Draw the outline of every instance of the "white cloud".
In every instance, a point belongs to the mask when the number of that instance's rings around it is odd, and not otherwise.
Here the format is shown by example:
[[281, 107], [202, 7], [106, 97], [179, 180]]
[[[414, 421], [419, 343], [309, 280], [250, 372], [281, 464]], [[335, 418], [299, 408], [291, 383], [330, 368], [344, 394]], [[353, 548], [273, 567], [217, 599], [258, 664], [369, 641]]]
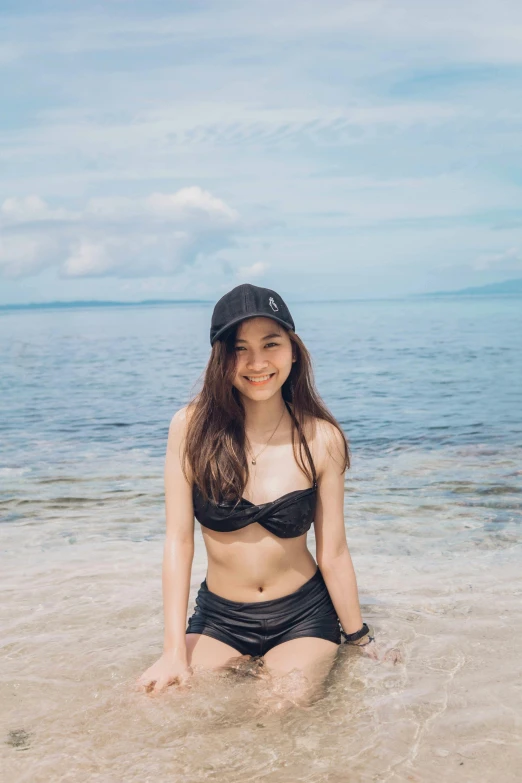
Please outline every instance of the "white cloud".
[[211, 219], [226, 222], [235, 222], [238, 218], [238, 213], [212, 194], [198, 187], [189, 187], [172, 194], [157, 193], [153, 194], [146, 199], [145, 204], [152, 213], [160, 217], [181, 219], [185, 220], [192, 216], [204, 213]]
[[102, 244], [95, 244], [84, 241], [72, 249], [72, 253], [66, 260], [63, 265], [63, 273], [68, 277], [103, 276], [109, 272], [114, 273], [116, 269], [115, 256], [110, 254], [107, 247]]
[[473, 265], [474, 269], [479, 270], [486, 270], [501, 267], [516, 270], [522, 270], [522, 251], [517, 247], [512, 247], [502, 252], [480, 255], [475, 261]]
[[30, 276], [38, 273], [52, 262], [53, 252], [57, 250], [55, 242], [50, 237], [34, 237], [21, 235], [5, 236], [0, 235], [0, 275], [9, 278], [14, 278]]
[[[194, 60], [205, 60], [208, 56], [218, 63], [229, 56], [230, 47], [223, 53], [215, 48], [216, 42], [233, 42], [235, 52], [249, 51], [258, 54], [262, 42], [265, 46], [305, 42], [307, 49], [329, 41], [334, 36], [342, 37], [347, 49], [357, 50], [366, 37], [381, 44], [401, 46], [405, 59], [430, 42], [455, 48], [464, 59], [468, 59], [478, 50], [500, 60], [508, 55], [520, 60], [520, 33], [522, 25], [522, 10], [518, 0], [478, 0], [461, 0], [457, 3], [447, 0], [420, 3], [416, 0], [324, 0], [321, 4], [299, 0], [288, 0], [283, 4], [275, 0], [265, 0], [261, 5], [226, 0], [214, 6], [210, 4], [202, 11], [198, 4], [188, 5], [180, 12], [174, 7], [157, 9], [152, 2], [149, 14], [133, 14], [130, 7], [124, 16], [106, 8], [72, 12], [66, 3], [54, 13], [23, 12], [23, 23], [13, 14], [4, 14], [3, 25], [6, 31], [4, 48], [6, 61], [25, 53], [77, 54], [102, 51], [114, 55], [135, 48], [155, 50], [162, 46], [175, 47], [188, 42]], [[205, 51], [209, 42], [214, 45], [209, 55]], [[7, 41], [18, 41], [16, 49]], [[47, 35], [40, 35], [43, 27]]]
[[71, 219], [73, 215], [65, 210], [51, 210], [43, 199], [36, 195], [30, 195], [22, 198], [12, 197], [5, 199], [0, 207], [0, 226], [2, 223], [13, 224], [37, 221]]
[[237, 276], [242, 279], [251, 278], [256, 278], [262, 276], [266, 272], [270, 265], [263, 262], [256, 262], [249, 266], [244, 266], [240, 267], [237, 271]]
[[112, 275], [119, 277], [135, 277], [173, 274], [197, 261], [211, 260], [219, 251], [232, 245], [242, 226], [238, 213], [223, 201], [199, 187], [188, 187], [173, 193], [154, 193], [142, 199], [118, 198], [92, 198], [82, 210], [51, 209], [43, 199], [34, 195], [23, 198], [6, 198], [0, 208], [0, 273], [7, 277], [27, 277], [53, 265], [62, 277], [98, 277]]
[[[350, 291], [360, 278], [362, 289], [388, 292], [387, 269], [396, 269], [395, 290], [412, 288], [411, 270], [431, 270], [433, 288], [448, 287], [442, 279], [435, 282], [439, 269], [462, 263], [470, 276], [501, 277], [506, 269], [520, 268], [521, 229], [516, 212], [521, 190], [511, 175], [518, 162], [522, 113], [517, 65], [522, 62], [522, 3], [518, 0], [426, 0], [339, 0], [248, 3], [192, 4], [180, 11], [176, 4], [153, 3], [138, 14], [130, 4], [123, 15], [111, 2], [82, 9], [59, 0], [49, 10], [21, 10], [12, 3], [0, 29], [0, 67], [6, 62], [5, 78], [18, 89], [6, 91], [0, 141], [0, 275], [22, 278], [2, 289], [24, 292], [32, 285], [21, 279], [52, 266], [63, 279], [49, 274], [43, 284], [65, 291], [119, 289], [123, 277], [135, 293], [146, 276], [154, 287], [164, 279], [191, 292], [206, 283], [213, 262], [225, 280], [262, 278], [265, 260], [279, 274], [302, 270], [303, 287], [318, 265], [346, 276]], [[179, 189], [181, 182], [202, 185]]]
[[237, 212], [228, 206], [225, 202], [199, 187], [195, 186], [181, 189], [173, 193], [166, 193], [156, 192], [142, 199], [133, 199], [125, 197], [103, 197], [90, 199], [87, 204], [85, 213], [94, 219], [107, 219], [119, 221], [124, 221], [137, 216], [145, 216], [171, 223], [187, 223], [193, 221], [199, 222], [204, 221], [215, 223], [228, 224], [235, 223], [239, 217]]

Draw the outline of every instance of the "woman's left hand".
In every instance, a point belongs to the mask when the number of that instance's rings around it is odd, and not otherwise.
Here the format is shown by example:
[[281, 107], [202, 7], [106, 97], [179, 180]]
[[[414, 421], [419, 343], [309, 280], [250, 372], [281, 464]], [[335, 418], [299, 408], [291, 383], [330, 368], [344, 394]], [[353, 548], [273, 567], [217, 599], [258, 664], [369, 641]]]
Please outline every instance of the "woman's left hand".
[[361, 645], [353, 642], [352, 646], [360, 647], [362, 653], [375, 660], [387, 661], [393, 663], [393, 664], [402, 663], [402, 656], [400, 650], [396, 648], [391, 648], [383, 652], [381, 648], [376, 643], [373, 639], [369, 642]]

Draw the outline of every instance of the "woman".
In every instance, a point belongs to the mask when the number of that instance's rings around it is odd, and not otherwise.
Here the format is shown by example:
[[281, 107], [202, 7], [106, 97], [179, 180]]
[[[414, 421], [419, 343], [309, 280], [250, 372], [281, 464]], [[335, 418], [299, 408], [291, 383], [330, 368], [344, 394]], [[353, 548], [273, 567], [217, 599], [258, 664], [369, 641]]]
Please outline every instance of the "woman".
[[[169, 431], [165, 469], [166, 535], [163, 564], [163, 589], [165, 624], [164, 654], [138, 679], [138, 689], [159, 692], [168, 684], [185, 684], [195, 667], [214, 669], [231, 666], [240, 655], [254, 658], [272, 678], [296, 670], [301, 674], [293, 702], [308, 700], [321, 687], [342, 641], [363, 646], [374, 658], [372, 630], [362, 621], [353, 566], [346, 541], [343, 516], [344, 474], [349, 464], [348, 446], [341, 428], [325, 407], [314, 388], [309, 354], [295, 331], [294, 322], [283, 299], [272, 290], [247, 284], [235, 288], [218, 301], [213, 312], [210, 334], [212, 350], [201, 391], [193, 402], [174, 415]], [[208, 558], [207, 576], [199, 589], [194, 612], [185, 628], [194, 546], [194, 516], [200, 521]], [[307, 531], [314, 523], [317, 564], [306, 546]]]

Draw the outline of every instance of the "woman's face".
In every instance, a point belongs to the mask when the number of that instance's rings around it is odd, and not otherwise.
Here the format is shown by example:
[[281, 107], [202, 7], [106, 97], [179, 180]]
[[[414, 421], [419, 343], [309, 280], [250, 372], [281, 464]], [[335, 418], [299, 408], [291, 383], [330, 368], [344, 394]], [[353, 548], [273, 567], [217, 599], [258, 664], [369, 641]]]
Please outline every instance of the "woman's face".
[[292, 368], [293, 356], [292, 343], [285, 329], [275, 321], [266, 317], [254, 317], [241, 322], [237, 331], [235, 344], [236, 372], [233, 384], [239, 392], [253, 400], [261, 401], [269, 399], [280, 389], [288, 377]]

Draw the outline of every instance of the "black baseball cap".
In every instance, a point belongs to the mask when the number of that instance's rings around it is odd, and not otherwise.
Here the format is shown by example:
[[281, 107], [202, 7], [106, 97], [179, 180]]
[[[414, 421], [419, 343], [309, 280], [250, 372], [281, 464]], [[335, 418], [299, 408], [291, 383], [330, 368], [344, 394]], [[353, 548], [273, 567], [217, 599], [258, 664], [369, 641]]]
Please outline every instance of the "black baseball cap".
[[249, 284], [241, 284], [224, 295], [216, 304], [213, 311], [210, 330], [210, 340], [211, 346], [218, 339], [233, 325], [245, 319], [255, 317], [268, 317], [278, 322], [287, 328], [295, 331], [294, 321], [286, 304], [280, 295], [270, 289]]

